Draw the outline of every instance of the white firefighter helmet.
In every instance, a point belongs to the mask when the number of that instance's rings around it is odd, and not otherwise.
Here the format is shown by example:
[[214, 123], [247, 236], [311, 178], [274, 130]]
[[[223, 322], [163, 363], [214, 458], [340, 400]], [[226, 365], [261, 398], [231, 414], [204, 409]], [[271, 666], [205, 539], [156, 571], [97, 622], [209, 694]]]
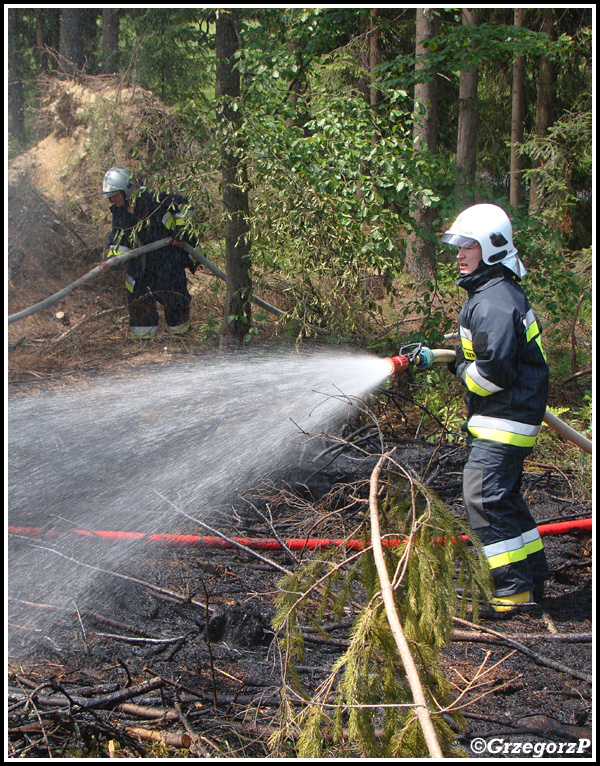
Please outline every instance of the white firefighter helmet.
[[484, 203], [475, 205], [468, 208], [461, 213], [441, 238], [441, 242], [458, 247], [469, 247], [476, 243], [481, 246], [483, 263], [490, 265], [500, 263], [511, 269], [520, 279], [526, 272], [525, 268], [518, 256], [518, 252], [513, 243], [513, 235], [511, 222], [504, 210], [497, 205]]
[[121, 167], [113, 167], [105, 173], [102, 185], [102, 190], [101, 194], [108, 196], [120, 191], [128, 198], [137, 188], [132, 175], [130, 171]]

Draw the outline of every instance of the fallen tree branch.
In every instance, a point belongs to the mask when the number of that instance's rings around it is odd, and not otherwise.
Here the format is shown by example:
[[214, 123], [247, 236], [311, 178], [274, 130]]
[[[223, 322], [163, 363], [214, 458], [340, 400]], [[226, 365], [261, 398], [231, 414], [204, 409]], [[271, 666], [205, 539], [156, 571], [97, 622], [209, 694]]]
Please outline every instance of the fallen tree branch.
[[134, 583], [143, 587], [168, 599], [183, 603], [190, 604], [204, 608], [210, 608], [201, 602], [170, 590], [161, 587], [135, 577], [123, 574], [81, 561], [48, 546], [33, 545], [31, 546], [45, 551], [50, 552], [82, 567]]
[[[528, 647], [517, 641], [501, 633], [490, 628], [479, 625], [477, 627], [481, 635], [486, 633], [499, 639], [509, 647], [513, 648], [530, 657], [537, 663], [542, 665], [567, 674], [591, 684], [592, 680], [591, 675], [579, 671], [535, 652]], [[473, 628], [473, 624], [456, 616], [453, 621], [458, 625], [465, 627]]]
[[188, 749], [191, 743], [191, 736], [187, 733], [181, 733], [163, 732], [156, 730], [147, 729], [142, 727], [126, 727], [125, 731], [129, 736], [136, 737], [142, 740], [157, 742], [163, 742], [168, 745], [179, 748]]
[[[159, 677], [154, 677], [148, 681], [95, 698], [75, 696], [69, 693], [59, 685], [45, 684], [44, 687], [53, 686], [55, 694], [39, 694], [37, 690], [32, 690], [29, 694], [13, 691], [10, 696], [18, 702], [29, 702], [34, 699], [36, 705], [40, 707], [60, 709], [67, 706], [71, 712], [74, 707], [86, 710], [92, 710], [100, 708], [111, 708], [122, 703], [127, 700], [147, 693], [164, 686], [164, 680]], [[61, 705], [56, 695], [63, 695], [67, 701], [65, 705]]]
[[420, 724], [431, 758], [444, 758], [432, 721], [431, 716], [417, 670], [395, 606], [393, 590], [388, 575], [383, 554], [380, 532], [378, 512], [378, 482], [383, 465], [389, 456], [383, 455], [379, 460], [371, 475], [369, 503], [373, 551], [387, 617], [394, 639], [404, 666], [415, 704], [414, 711]]

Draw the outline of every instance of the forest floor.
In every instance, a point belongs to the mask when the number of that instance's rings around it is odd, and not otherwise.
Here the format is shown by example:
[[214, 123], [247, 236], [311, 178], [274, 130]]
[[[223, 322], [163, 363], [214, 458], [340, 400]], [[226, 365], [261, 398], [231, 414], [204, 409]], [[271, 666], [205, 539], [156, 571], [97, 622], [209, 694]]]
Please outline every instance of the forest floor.
[[[8, 535], [9, 569], [7, 666], [8, 758], [90, 757], [245, 758], [294, 757], [295, 730], [278, 752], [268, 740], [278, 732], [281, 694], [285, 684], [279, 645], [270, 627], [283, 570], [296, 568], [298, 561], [283, 549], [258, 553], [249, 549], [131, 545], [114, 569], [103, 568], [107, 541], [89, 538], [69, 542], [64, 550], [58, 540]], [[592, 540], [589, 531], [544, 538], [551, 574], [543, 602], [503, 623], [455, 621], [452, 641], [441, 652], [441, 664], [465, 715], [467, 730], [456, 731], [455, 745], [470, 757], [521, 758], [532, 751], [536, 757], [589, 759], [593, 751], [592, 640], [593, 597]], [[93, 136], [84, 122], [93, 114], [93, 94], [66, 87], [41, 115], [48, 121], [38, 145], [12, 162], [9, 175], [7, 309], [13, 315], [65, 287], [101, 260], [104, 249], [97, 232], [109, 230], [107, 212], [95, 196], [106, 158], [92, 158]], [[217, 351], [221, 288], [207, 272], [198, 271], [191, 280], [193, 330], [182, 339], [161, 333], [155, 341], [138, 343], [130, 340], [120, 272], [104, 275], [46, 309], [7, 326], [8, 426], [12, 398], [64, 392], [82, 381], [163, 365]], [[319, 497], [340, 486], [346, 499], [364, 491], [373, 462], [348, 462], [345, 451], [316, 477], [313, 500], [284, 493], [269, 524], [258, 513], [261, 505], [244, 503], [219, 532], [234, 537], [338, 537], [357, 524], [365, 504], [353, 502], [333, 516], [319, 511]], [[386, 444], [405, 468], [426, 483], [454, 513], [464, 515], [460, 490], [466, 448], [460, 443], [432, 444], [417, 436], [422, 411], [408, 408], [401, 412], [388, 409], [385, 417], [394, 423]], [[579, 490], [581, 465], [535, 452], [526, 464], [524, 490], [537, 523], [592, 517], [590, 494]], [[303, 629], [306, 654], [296, 668], [306, 693], [312, 695], [348, 644], [351, 610], [340, 620], [323, 613], [319, 632], [308, 622]], [[73, 558], [68, 566], [94, 572], [94, 585], [83, 599], [66, 607], [45, 598], [43, 547]], [[149, 95], [138, 91], [120, 99], [132, 109], [126, 125], [140, 125], [159, 109]], [[286, 295], [274, 275], [262, 287], [261, 297], [285, 310]], [[45, 527], [44, 512], [33, 508], [27, 519], [12, 519], [8, 523]], [[331, 750], [331, 757], [361, 757], [350, 741]], [[270, 319], [263, 321], [260, 336], [278, 344]], [[296, 553], [303, 562], [317, 552]], [[300, 712], [305, 702], [297, 697], [293, 707]], [[92, 214], [85, 202], [96, 199]], [[383, 447], [372, 444], [373, 456]]]
[[[78, 566], [99, 567], [87, 598], [67, 609], [45, 602], [43, 578], [39, 583], [39, 598], [28, 604], [27, 621], [22, 620], [23, 599], [17, 587], [9, 592], [8, 711], [8, 757], [197, 757], [230, 758], [274, 757], [268, 738], [277, 732], [280, 697], [284, 682], [280, 652], [271, 627], [282, 569], [293, 569], [298, 563], [282, 550], [269, 551], [260, 558], [250, 549], [133, 546], [114, 572], [100, 567], [106, 542], [86, 539], [68, 550]], [[455, 622], [452, 642], [442, 651], [441, 664], [460, 701], [468, 729], [456, 732], [455, 744], [471, 757], [520, 757], [531, 747], [538, 756], [589, 758], [592, 752], [592, 539], [588, 531], [544, 538], [552, 575], [543, 601], [529, 611], [502, 622]], [[8, 384], [10, 398], [67, 390], [73, 382], [147, 365], [168, 364], [182, 353], [194, 355], [204, 342], [197, 334], [184, 339], [162, 336], [150, 343], [134, 344], [127, 338], [126, 312], [109, 278], [106, 283], [82, 289], [56, 308], [68, 312], [69, 326], [49, 310], [9, 326]], [[433, 445], [414, 437], [418, 414], [386, 446], [395, 449], [397, 459], [429, 485], [454, 512], [463, 514], [459, 480], [467, 449], [457, 444]], [[345, 517], [320, 521], [311, 503], [281, 503], [269, 527], [243, 503], [235, 520], [218, 531], [235, 538], [336, 537], [355, 520]], [[537, 523], [591, 517], [591, 503], [573, 491], [575, 477], [556, 465], [536, 463], [535, 454], [526, 466], [524, 490]], [[304, 632], [306, 655], [296, 667], [306, 693], [314, 693], [348, 644], [350, 612], [342, 622], [323, 614], [321, 633], [307, 623]], [[317, 495], [343, 484], [352, 497], [368, 480], [369, 461], [351, 471], [342, 453], [318, 478]], [[34, 572], [39, 550], [16, 534], [8, 539], [9, 559], [16, 561], [15, 581], [23, 570]], [[40, 287], [12, 285], [9, 314], [39, 299]], [[195, 277], [196, 312], [202, 311], [202, 296], [210, 291], [205, 274]], [[349, 745], [333, 750], [337, 757], [361, 756]], [[294, 758], [293, 734], [278, 754]], [[43, 527], [46, 520], [32, 513], [26, 523]], [[59, 542], [33, 541], [60, 550]], [[12, 617], [11, 604], [20, 607]], [[304, 552], [302, 560], [317, 553]]]

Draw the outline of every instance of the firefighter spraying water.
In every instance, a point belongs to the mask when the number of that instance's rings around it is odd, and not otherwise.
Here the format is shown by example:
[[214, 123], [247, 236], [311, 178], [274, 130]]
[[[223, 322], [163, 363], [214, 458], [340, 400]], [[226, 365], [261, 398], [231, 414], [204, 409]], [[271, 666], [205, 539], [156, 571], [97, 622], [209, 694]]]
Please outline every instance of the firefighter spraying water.
[[[470, 453], [463, 475], [463, 496], [469, 525], [482, 541], [494, 583], [490, 616], [507, 616], [543, 598], [544, 587], [549, 571], [540, 534], [521, 491], [524, 460], [531, 453], [546, 413], [549, 373], [539, 322], [519, 282], [526, 272], [513, 242], [512, 225], [506, 213], [496, 205], [480, 204], [466, 209], [442, 236], [442, 242], [456, 247], [460, 274], [457, 285], [466, 291], [468, 296], [458, 318], [460, 345], [451, 358], [447, 353], [444, 360], [466, 388], [467, 420], [464, 426]], [[388, 359], [392, 374], [405, 370], [411, 362], [417, 370], [425, 370], [444, 355], [422, 346], [401, 349], [400, 355]]]

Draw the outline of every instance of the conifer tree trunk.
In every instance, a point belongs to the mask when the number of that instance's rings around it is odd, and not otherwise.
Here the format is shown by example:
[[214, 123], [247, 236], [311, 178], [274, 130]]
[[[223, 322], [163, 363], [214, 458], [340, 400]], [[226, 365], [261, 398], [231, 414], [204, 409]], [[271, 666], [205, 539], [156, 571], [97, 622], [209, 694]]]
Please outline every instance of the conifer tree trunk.
[[[554, 119], [554, 94], [557, 76], [555, 66], [550, 55], [541, 56], [538, 79], [538, 90], [536, 114], [536, 136], [542, 138], [546, 136], [548, 129], [552, 124]], [[546, 33], [551, 41], [556, 38], [552, 8], [544, 8], [543, 17], [542, 31]], [[539, 209], [541, 202], [537, 180], [532, 176], [530, 192], [529, 209], [530, 214], [534, 214]]]
[[222, 142], [222, 196], [226, 222], [226, 259], [227, 287], [220, 343], [222, 349], [241, 345], [250, 328], [252, 285], [250, 271], [251, 266], [248, 218], [249, 208], [245, 166], [239, 159], [239, 139], [236, 135], [242, 120], [239, 105], [241, 91], [239, 73], [235, 66], [235, 54], [239, 48], [239, 11], [235, 9], [218, 11], [216, 29], [217, 72], [216, 97], [222, 99], [220, 118]]
[[[477, 105], [478, 69], [473, 66], [460, 71], [458, 129], [456, 163], [458, 173], [457, 186], [457, 195], [466, 206], [473, 202], [473, 188], [476, 170], [478, 118]], [[462, 22], [464, 26], [479, 26], [479, 13], [477, 9], [462, 8]]]
[[[428, 8], [416, 8], [416, 62], [413, 122], [413, 141], [415, 154], [426, 152], [435, 153], [437, 149], [437, 90], [435, 75], [428, 74], [427, 50], [424, 43], [436, 34], [439, 28], [439, 18], [435, 10]], [[426, 204], [417, 192], [411, 199], [411, 210], [415, 223], [415, 231], [411, 233], [408, 239], [405, 267], [410, 275], [420, 280], [430, 280], [435, 278], [435, 245], [427, 235], [433, 232], [434, 210], [431, 205]]]
[[83, 27], [85, 8], [75, 8], [68, 6], [63, 8], [61, 12], [60, 35], [60, 46], [59, 57], [60, 67], [67, 75], [73, 75], [77, 72], [82, 70], [84, 62], [83, 53]]
[[17, 41], [19, 20], [17, 14], [23, 12], [17, 9], [8, 9], [8, 37], [10, 41], [8, 48], [8, 110], [10, 133], [20, 145], [24, 146], [26, 140], [25, 117], [25, 105], [21, 69], [21, 53]]
[[119, 9], [109, 8], [102, 8], [102, 73], [109, 74], [117, 72], [117, 56], [119, 48]]
[[[512, 207], [516, 209], [523, 203], [523, 192], [522, 173], [524, 164], [518, 150], [523, 141], [525, 110], [525, 61], [523, 55], [516, 55], [513, 62], [512, 77], [511, 135], [510, 173], [509, 190], [509, 200]], [[514, 27], [524, 27], [524, 12], [522, 8], [514, 8]]]

